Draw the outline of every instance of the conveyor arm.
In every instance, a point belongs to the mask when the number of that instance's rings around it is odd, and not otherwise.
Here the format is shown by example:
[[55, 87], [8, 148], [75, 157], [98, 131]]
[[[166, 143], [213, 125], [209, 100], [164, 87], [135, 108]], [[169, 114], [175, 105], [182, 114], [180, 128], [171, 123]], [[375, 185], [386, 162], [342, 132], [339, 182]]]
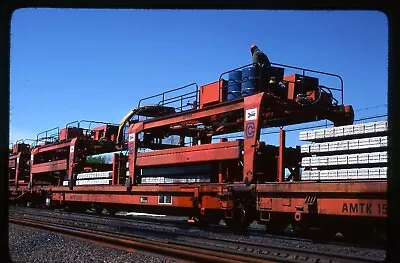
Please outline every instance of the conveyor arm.
[[161, 105], [144, 105], [146, 106], [142, 106], [133, 109], [121, 119], [118, 130], [117, 139], [117, 144], [121, 144], [122, 140], [122, 132], [123, 128], [128, 121], [135, 115], [138, 115], [140, 112], [140, 116], [151, 117], [162, 116], [171, 114], [175, 113], [175, 109], [173, 107], [169, 107]]
[[118, 130], [117, 139], [117, 144], [120, 144], [122, 140], [122, 136], [123, 132], [122, 132], [125, 125], [133, 115], [137, 114], [140, 110], [140, 108], [135, 108], [133, 109], [121, 119]]

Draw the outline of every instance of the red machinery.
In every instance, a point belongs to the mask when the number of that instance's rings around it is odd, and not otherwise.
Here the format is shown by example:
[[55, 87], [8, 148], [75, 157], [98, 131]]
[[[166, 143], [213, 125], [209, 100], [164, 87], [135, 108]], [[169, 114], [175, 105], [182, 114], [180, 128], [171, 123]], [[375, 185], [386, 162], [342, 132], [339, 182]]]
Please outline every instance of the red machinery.
[[31, 140], [18, 140], [12, 147], [9, 152], [8, 176], [9, 192], [10, 200], [14, 202], [26, 202], [26, 195], [28, 186], [30, 179], [30, 156], [31, 146], [24, 141], [33, 141]]
[[[343, 105], [343, 84], [340, 76], [300, 68], [302, 74], [284, 76], [284, 68], [300, 69], [275, 63], [262, 77], [255, 80], [255, 93], [226, 101], [227, 82], [223, 77], [231, 71], [223, 73], [218, 81], [199, 87], [195, 83], [140, 100], [138, 107], [126, 115], [119, 126], [105, 125], [87, 132], [79, 126], [61, 130], [56, 142], [48, 143], [32, 150], [31, 177], [31, 192], [42, 180], [47, 182], [47, 194], [53, 205], [92, 204], [114, 210], [128, 207], [138, 210], [185, 215], [207, 222], [217, 222], [223, 218], [230, 227], [245, 228], [255, 220], [278, 229], [284, 224], [295, 222], [313, 226], [321, 216], [330, 218], [326, 222], [341, 218], [345, 221], [355, 218], [351, 214], [371, 221], [384, 217], [386, 181], [365, 181], [325, 183], [305, 182], [298, 181], [301, 156], [299, 148], [285, 148], [285, 131], [281, 129], [279, 146], [269, 145], [260, 140], [260, 131], [264, 128], [283, 126], [326, 119], [338, 125], [352, 124], [354, 116], [352, 107]], [[110, 171], [112, 175], [111, 183], [106, 185], [77, 185], [75, 175], [85, 177], [96, 169], [103, 172]], [[113, 164], [96, 167], [85, 162], [85, 156], [127, 149], [128, 155], [114, 154]], [[350, 205], [357, 201], [381, 207], [380, 212], [347, 213], [343, 208], [346, 202]], [[341, 85], [340, 90], [319, 85], [319, 79], [305, 75], [305, 72], [339, 78]], [[244, 139], [232, 141], [222, 138], [217, 142], [212, 142], [213, 137], [240, 131]], [[294, 182], [285, 181], [284, 169], [289, 169]], [[333, 95], [334, 91], [341, 94], [341, 105]], [[68, 180], [68, 187], [61, 185], [64, 177]], [[142, 102], [152, 100], [153, 104], [142, 106]]]
[[[117, 125], [92, 121], [78, 121], [67, 124], [66, 128], [61, 129], [55, 128], [38, 134], [37, 139], [38, 145], [31, 150], [30, 188], [36, 185], [42, 185], [61, 186], [66, 180], [68, 185], [72, 189], [77, 174], [86, 171], [105, 171], [112, 170], [112, 164], [100, 164], [87, 162], [86, 157], [88, 156], [115, 151], [115, 143], [118, 129]], [[90, 125], [94, 123], [101, 123], [101, 126], [90, 129]], [[81, 128], [83, 123], [89, 124], [89, 128]], [[57, 130], [56, 134], [50, 135], [50, 132]], [[120, 179], [114, 176], [113, 181]], [[77, 123], [75, 127], [70, 125]], [[44, 133], [44, 137], [38, 137]]]
[[10, 150], [9, 159], [9, 172], [8, 176], [9, 182], [9, 186], [16, 189], [22, 185], [27, 185], [29, 181], [29, 174], [30, 168], [29, 164], [30, 156], [30, 145], [21, 140], [16, 142]]

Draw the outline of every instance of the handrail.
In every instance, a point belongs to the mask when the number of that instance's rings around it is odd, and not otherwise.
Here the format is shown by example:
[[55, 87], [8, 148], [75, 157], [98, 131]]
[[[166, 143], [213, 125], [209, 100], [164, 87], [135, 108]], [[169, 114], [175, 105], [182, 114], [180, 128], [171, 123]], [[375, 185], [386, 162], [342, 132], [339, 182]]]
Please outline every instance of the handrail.
[[[188, 107], [188, 105], [183, 106], [182, 102], [183, 102], [184, 99], [188, 99], [197, 97], [196, 95], [192, 95], [187, 97], [183, 97], [185, 95], [180, 96], [176, 97], [178, 98], [171, 98], [175, 100], [168, 102], [171, 103], [180, 101], [181, 103], [179, 108], [181, 112], [183, 108]], [[196, 103], [196, 107], [197, 109], [197, 105]], [[175, 109], [177, 109], [176, 107]]]
[[66, 125], [66, 128], [71, 127], [70, 125], [74, 123], [77, 123], [77, 128], [80, 128], [80, 124], [83, 123], [89, 123], [89, 127], [86, 129], [90, 130], [90, 127], [92, 123], [103, 124], [107, 125], [111, 125], [118, 126], [118, 124], [115, 124], [106, 122], [90, 120], [81, 120], [79, 121], [75, 121], [71, 122]]
[[328, 89], [337, 90], [341, 92], [341, 105], [343, 105], [344, 101], [344, 95], [343, 80], [339, 75], [326, 72], [320, 71], [304, 68], [277, 63], [271, 63], [271, 65], [274, 65], [289, 68], [294, 69], [301, 70], [303, 74], [304, 77], [306, 71], [307, 72], [311, 72], [319, 74], [326, 75], [334, 77], [339, 78], [341, 84], [341, 88], [339, 89], [330, 88]]
[[88, 128], [90, 131], [91, 126], [93, 123], [100, 124], [109, 125], [118, 126], [118, 124], [109, 123], [107, 122], [95, 121], [81, 120], [79, 123], [80, 126], [80, 123], [84, 122], [88, 122], [89, 124]]
[[[139, 100], [138, 107], [138, 108], [141, 107], [142, 102], [146, 100], [158, 97], [162, 96], [161, 97], [161, 101], [158, 102], [158, 105], [164, 106], [173, 102], [177, 102], [172, 100], [174, 99], [181, 98], [181, 100], [183, 100], [183, 96], [195, 93], [196, 95], [196, 106], [198, 103], [198, 96], [199, 89], [197, 83], [194, 82], [187, 85], [177, 88], [170, 90], [154, 95], [144, 98]], [[186, 93], [186, 94], [174, 96], [170, 98], [166, 98], [166, 95], [172, 92], [173, 92], [184, 89], [193, 85], [196, 86], [196, 90], [191, 92]]]
[[[36, 145], [39, 141], [39, 135], [44, 134], [45, 134], [45, 137], [40, 138], [40, 140], [46, 139], [50, 139], [52, 137], [48, 137], [48, 132], [55, 130], [57, 130], [57, 135], [59, 135], [59, 127], [56, 127], [51, 129], [38, 133], [37, 136], [36, 141]], [[53, 138], [54, 140], [54, 137]]]
[[192, 94], [195, 92], [193, 91], [191, 92], [190, 92], [176, 96], [176, 97], [169, 98], [164, 100], [164, 105], [168, 104], [172, 102], [174, 102], [177, 100], [173, 100], [179, 98], [179, 97], [183, 97], [189, 95], [196, 96]]
[[18, 144], [20, 142], [25, 143], [25, 141], [30, 141], [35, 142], [35, 140], [33, 139], [20, 139], [14, 142], [16, 143], [13, 144]]
[[[305, 76], [305, 73], [308, 72], [316, 73], [318, 74], [330, 76], [338, 78], [340, 81], [340, 89], [338, 88], [329, 88], [324, 86], [324, 89], [325, 88], [331, 91], [332, 90], [340, 91], [341, 95], [341, 105], [343, 105], [344, 101], [344, 87], [343, 80], [339, 75], [331, 73], [320, 71], [305, 68], [287, 65], [286, 64], [274, 63], [271, 62], [271, 66], [276, 66], [300, 70], [302, 71], [302, 75]], [[251, 63], [246, 65], [238, 67], [222, 73], [221, 74], [219, 78], [219, 89], [222, 89], [221, 84], [222, 76], [228, 73], [241, 69], [254, 65], [254, 63]], [[333, 99], [338, 103], [337, 99], [332, 96]]]
[[71, 122], [66, 124], [66, 128], [71, 127], [70, 125], [74, 123], [77, 123], [79, 129], [79, 121], [75, 120], [77, 121], [73, 121]]

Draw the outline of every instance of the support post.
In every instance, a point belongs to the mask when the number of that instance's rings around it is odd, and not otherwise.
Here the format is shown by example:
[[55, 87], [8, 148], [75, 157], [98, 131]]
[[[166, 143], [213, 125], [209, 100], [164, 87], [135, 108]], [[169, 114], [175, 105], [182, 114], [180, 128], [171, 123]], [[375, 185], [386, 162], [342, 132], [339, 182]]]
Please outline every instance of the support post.
[[278, 178], [278, 182], [283, 182], [284, 180], [284, 168], [285, 170], [284, 163], [284, 159], [285, 141], [285, 129], [284, 131], [281, 127], [280, 131], [279, 140], [279, 150], [278, 161], [277, 170]]
[[19, 185], [18, 180], [19, 182], [20, 169], [19, 165], [21, 156], [21, 153], [19, 153], [16, 159], [15, 164], [15, 189], [18, 189]]
[[113, 157], [113, 161], [112, 170], [113, 170], [112, 177], [112, 185], [116, 185], [120, 183], [118, 181], [120, 174], [119, 176], [120, 171], [119, 167], [120, 159], [120, 155], [118, 153], [114, 153]]
[[74, 174], [76, 169], [75, 166], [75, 160], [76, 152], [75, 150], [77, 143], [78, 138], [75, 138], [71, 141], [69, 149], [70, 153], [69, 155], [68, 174], [68, 184], [70, 189], [72, 190], [73, 186], [75, 185], [75, 181], [73, 177]]
[[[219, 163], [219, 174], [218, 181], [220, 184], [223, 183], [223, 165], [221, 160]], [[227, 138], [220, 138], [220, 143], [226, 142], [228, 141]]]
[[262, 104], [265, 93], [263, 92], [254, 95], [248, 96], [244, 98], [244, 151], [243, 178], [243, 182], [247, 184], [251, 184], [257, 168], [255, 161], [255, 157], [258, 146], [259, 139], [260, 135], [260, 129], [263, 117], [263, 111]]
[[[34, 164], [34, 157], [36, 153], [37, 151], [38, 153], [38, 149], [36, 148], [37, 149], [33, 149], [30, 156], [30, 167], [32, 168]], [[28, 185], [28, 187], [30, 190], [32, 186], [33, 188], [33, 173], [31, 168], [30, 171], [30, 179]]]
[[143, 123], [134, 123], [136, 124], [132, 124], [129, 128], [128, 143], [128, 152], [129, 160], [128, 158], [129, 166], [129, 181], [125, 183], [127, 184], [126, 185], [129, 190], [133, 184], [136, 184], [135, 171], [136, 158], [137, 154], [138, 146], [138, 138], [137, 134], [143, 130]]

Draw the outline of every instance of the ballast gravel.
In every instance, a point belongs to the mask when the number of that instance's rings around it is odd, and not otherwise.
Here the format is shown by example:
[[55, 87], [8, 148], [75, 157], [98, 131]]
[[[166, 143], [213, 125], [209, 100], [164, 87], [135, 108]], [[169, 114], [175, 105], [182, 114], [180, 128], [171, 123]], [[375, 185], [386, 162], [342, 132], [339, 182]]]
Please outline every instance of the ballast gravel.
[[174, 262], [178, 263], [183, 262], [155, 256], [138, 253], [134, 251], [130, 252], [123, 251], [113, 248], [105, 247], [79, 240], [32, 228], [13, 224], [9, 224], [9, 256], [12, 262], [61, 262], [69, 263], [70, 262], [104, 262], [111, 263], [116, 262], [120, 263], [125, 262], [139, 262], [170, 263]]

